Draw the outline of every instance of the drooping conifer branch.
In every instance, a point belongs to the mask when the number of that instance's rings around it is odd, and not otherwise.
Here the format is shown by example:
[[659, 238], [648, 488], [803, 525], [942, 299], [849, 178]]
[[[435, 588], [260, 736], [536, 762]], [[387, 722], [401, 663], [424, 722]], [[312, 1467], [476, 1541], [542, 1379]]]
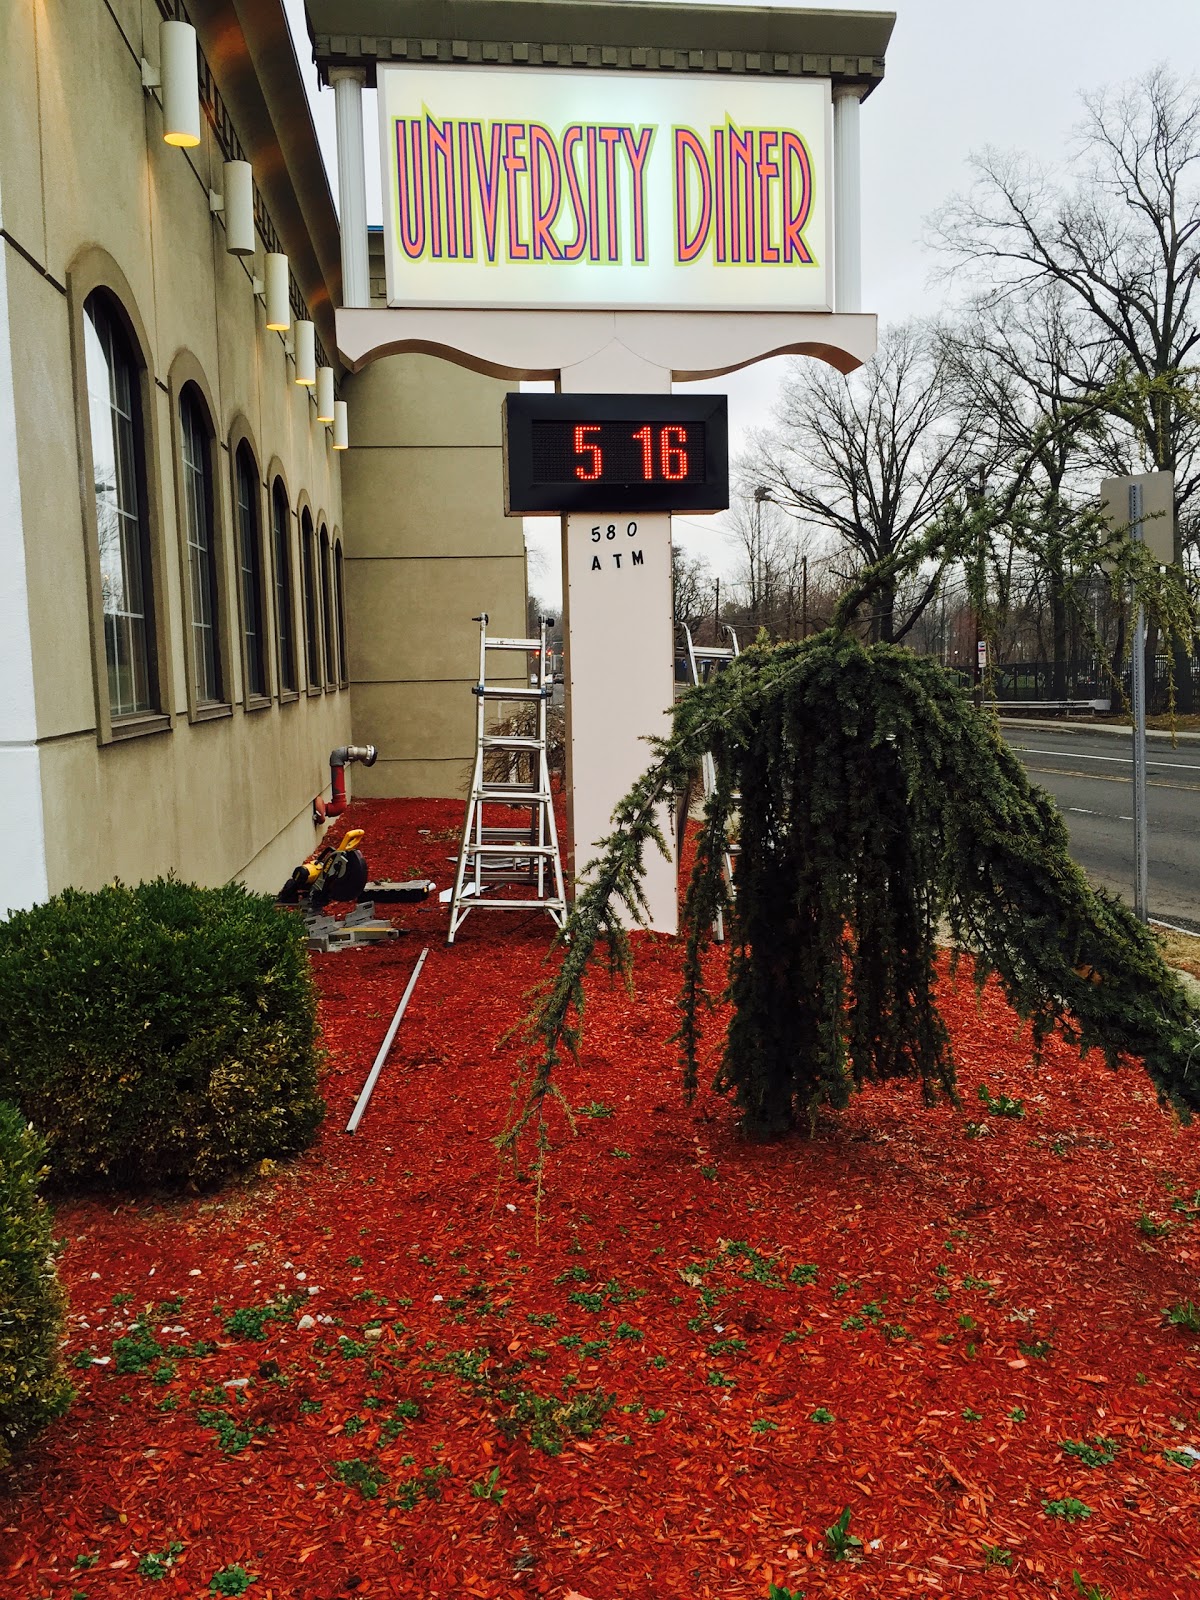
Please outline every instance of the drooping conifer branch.
[[[500, 1148], [511, 1150], [534, 1118], [544, 1137], [544, 1104], [563, 1053], [577, 1054], [582, 1029], [585, 972], [603, 942], [609, 968], [629, 981], [630, 946], [622, 915], [640, 921], [644, 911], [640, 882], [645, 849], [663, 843], [654, 812], [709, 749], [721, 778], [707, 809], [684, 906], [685, 948], [680, 1042], [686, 1091], [697, 1085], [705, 995], [704, 957], [714, 912], [721, 906], [730, 931], [727, 995], [733, 1008], [715, 1084], [735, 1096], [745, 1134], [759, 1139], [810, 1125], [822, 1107], [841, 1108], [865, 1082], [916, 1077], [927, 1099], [955, 1093], [948, 1039], [933, 999], [937, 932], [943, 922], [976, 959], [977, 982], [993, 973], [1039, 1043], [1056, 1026], [1083, 1049], [1099, 1048], [1114, 1067], [1122, 1056], [1141, 1057], [1162, 1099], [1186, 1115], [1200, 1103], [1200, 1035], [1187, 1003], [1147, 932], [1121, 902], [1091, 887], [1069, 857], [1065, 827], [1048, 797], [1032, 787], [990, 718], [979, 713], [938, 664], [889, 645], [866, 646], [833, 631], [799, 644], [755, 647], [676, 706], [671, 736], [657, 744], [653, 764], [623, 802], [562, 934], [563, 961], [526, 1022], [526, 1078]], [[740, 841], [736, 901], [728, 904], [721, 878], [721, 853], [736, 810]]]

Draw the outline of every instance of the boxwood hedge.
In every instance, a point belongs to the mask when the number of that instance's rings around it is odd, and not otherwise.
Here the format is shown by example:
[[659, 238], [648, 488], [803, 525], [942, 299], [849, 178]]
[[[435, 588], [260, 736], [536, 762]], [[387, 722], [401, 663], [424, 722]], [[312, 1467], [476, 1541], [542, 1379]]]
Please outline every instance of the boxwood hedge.
[[69, 890], [0, 924], [0, 1096], [12, 1101], [46, 1138], [52, 1184], [72, 1188], [192, 1181], [205, 1184], [263, 1157], [292, 1153], [311, 1141], [324, 1110], [317, 1092], [316, 999], [299, 923], [238, 884], [210, 890], [162, 877], [131, 888], [116, 883], [97, 892]]
[[66, 1302], [56, 1276], [51, 1213], [35, 1193], [43, 1168], [44, 1146], [14, 1107], [0, 1102], [0, 1470], [9, 1464], [11, 1453], [66, 1409], [73, 1394], [60, 1362]]

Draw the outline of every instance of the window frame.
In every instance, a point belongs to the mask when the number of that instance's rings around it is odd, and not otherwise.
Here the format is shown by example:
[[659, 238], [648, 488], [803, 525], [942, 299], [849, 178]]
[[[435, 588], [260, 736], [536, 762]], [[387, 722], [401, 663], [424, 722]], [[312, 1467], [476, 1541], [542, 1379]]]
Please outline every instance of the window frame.
[[321, 603], [321, 623], [320, 634], [321, 658], [326, 692], [335, 692], [340, 686], [336, 648], [334, 612], [332, 543], [327, 522], [322, 517], [318, 536], [319, 588]]
[[338, 655], [339, 685], [344, 689], [349, 687], [348, 652], [345, 607], [345, 571], [344, 542], [340, 533], [335, 529], [333, 537], [333, 562], [336, 642]]
[[[177, 513], [188, 715], [194, 723], [233, 715], [232, 652], [229, 646], [229, 599], [227, 590], [225, 516], [222, 493], [223, 473], [218, 470], [221, 445], [214, 425], [215, 412], [204, 376], [192, 358], [180, 355], [173, 364], [169, 386], [174, 434], [173, 457], [176, 481]], [[184, 454], [185, 436], [183, 410], [185, 402], [196, 410], [202, 434], [201, 464], [208, 517], [208, 563], [212, 589], [211, 633], [216, 697], [200, 699], [196, 648], [197, 616], [193, 585], [187, 471]]]
[[308, 504], [301, 504], [298, 524], [301, 587], [300, 591], [305, 691], [310, 697], [323, 694], [320, 615], [319, 610], [319, 567], [314, 519]]
[[[237, 594], [243, 710], [249, 712], [268, 708], [273, 702], [273, 687], [270, 612], [267, 593], [268, 566], [264, 554], [266, 521], [263, 514], [264, 484], [259, 465], [259, 456], [247, 423], [240, 417], [231, 429], [228, 443], [230, 462], [231, 505], [233, 516], [233, 547]], [[250, 608], [246, 587], [246, 531], [243, 525], [243, 477], [249, 490], [249, 508], [254, 521], [251, 546], [253, 579], [257, 587], [258, 646], [257, 653], [262, 683], [261, 689], [253, 689], [251, 681], [254, 661], [249, 632]]]
[[[96, 738], [101, 746], [172, 730], [171, 687], [173, 681], [163, 513], [158, 465], [156, 378], [147, 353], [153, 348], [129, 282], [115, 259], [98, 246], [88, 246], [76, 255], [66, 273], [72, 382], [80, 490], [81, 532], [86, 580]], [[131, 398], [134, 402], [133, 456], [140, 515], [147, 672], [150, 706], [145, 712], [113, 713], [110, 694], [92, 438], [92, 419], [87, 374], [86, 306], [98, 294], [123, 340], [132, 369]]]
[[[268, 474], [268, 506], [270, 515], [269, 568], [275, 661], [275, 680], [277, 697], [281, 705], [294, 703], [301, 697], [299, 647], [301, 630], [297, 626], [297, 600], [299, 588], [294, 557], [296, 543], [292, 530], [298, 514], [291, 503], [287, 482], [277, 456], [272, 461]], [[281, 624], [280, 565], [285, 573], [287, 632], [286, 640]], [[283, 509], [282, 525], [276, 520], [280, 503]], [[291, 685], [285, 680], [290, 667]]]

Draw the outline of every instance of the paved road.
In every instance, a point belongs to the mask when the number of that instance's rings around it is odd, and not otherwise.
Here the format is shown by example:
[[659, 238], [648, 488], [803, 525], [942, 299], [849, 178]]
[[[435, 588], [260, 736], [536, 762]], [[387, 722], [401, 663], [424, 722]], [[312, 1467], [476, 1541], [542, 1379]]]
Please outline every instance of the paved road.
[[[1075, 858], [1093, 879], [1133, 901], [1132, 753], [1130, 736], [1075, 728], [1027, 727], [1009, 720], [1004, 727], [1005, 737], [1022, 759], [1033, 780], [1053, 795], [1065, 817]], [[1150, 867], [1149, 906], [1151, 916], [1200, 933], [1200, 741], [1182, 742], [1174, 749], [1167, 738], [1149, 738], [1147, 763]]]

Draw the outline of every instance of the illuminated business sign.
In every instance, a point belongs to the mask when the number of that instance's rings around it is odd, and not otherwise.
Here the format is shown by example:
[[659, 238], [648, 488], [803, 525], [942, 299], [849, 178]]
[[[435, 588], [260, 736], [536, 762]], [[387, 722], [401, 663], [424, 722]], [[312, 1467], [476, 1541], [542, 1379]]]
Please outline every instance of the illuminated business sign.
[[388, 301], [392, 305], [508, 308], [827, 311], [831, 302], [830, 86], [827, 80], [764, 81], [730, 78], [383, 65], [378, 68]]
[[713, 512], [729, 507], [727, 397], [692, 395], [510, 393], [504, 403], [505, 510], [507, 515], [582, 512]]

